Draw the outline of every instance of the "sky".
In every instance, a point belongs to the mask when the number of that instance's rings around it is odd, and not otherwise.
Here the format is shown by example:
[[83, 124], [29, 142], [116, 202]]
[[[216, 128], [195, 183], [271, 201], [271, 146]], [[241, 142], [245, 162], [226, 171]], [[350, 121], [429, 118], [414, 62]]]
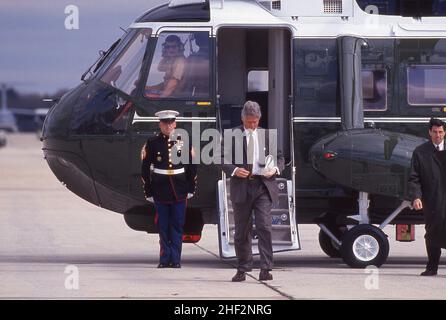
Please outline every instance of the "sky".
[[[0, 0], [0, 83], [5, 83], [10, 87], [22, 93], [29, 93], [52, 94], [61, 89], [67, 89], [76, 86], [80, 81], [80, 77], [86, 70], [99, 56], [98, 51], [108, 49], [111, 44], [124, 33], [119, 27], [125, 28], [143, 13], [149, 9], [160, 4], [168, 2], [168, 0], [44, 0]], [[66, 21], [71, 22], [72, 11], [64, 11], [73, 5], [78, 9], [79, 29], [66, 29]]]

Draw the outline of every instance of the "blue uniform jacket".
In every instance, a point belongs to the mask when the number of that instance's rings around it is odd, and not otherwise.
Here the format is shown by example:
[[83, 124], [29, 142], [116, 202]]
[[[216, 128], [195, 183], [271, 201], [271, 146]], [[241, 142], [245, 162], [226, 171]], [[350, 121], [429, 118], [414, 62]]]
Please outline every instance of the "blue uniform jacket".
[[[146, 197], [153, 197], [155, 201], [163, 203], [172, 203], [186, 200], [188, 193], [195, 193], [196, 189], [197, 169], [197, 165], [192, 163], [192, 149], [190, 145], [179, 146], [182, 142], [175, 140], [169, 140], [169, 137], [159, 132], [155, 137], [148, 139], [142, 150], [142, 163], [141, 172], [144, 190]], [[184, 168], [186, 172], [173, 175], [157, 174], [152, 171], [151, 167], [165, 170], [172, 169], [179, 169]], [[175, 151], [179, 157], [182, 152], [188, 152], [188, 163], [184, 163], [180, 162], [175, 164], [172, 155]]]

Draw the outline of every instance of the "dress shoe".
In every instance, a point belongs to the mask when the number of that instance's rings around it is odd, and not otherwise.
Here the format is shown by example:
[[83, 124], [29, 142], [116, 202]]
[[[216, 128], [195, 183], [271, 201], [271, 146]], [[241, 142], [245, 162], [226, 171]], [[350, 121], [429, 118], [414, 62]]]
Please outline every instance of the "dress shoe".
[[437, 271], [435, 270], [430, 270], [428, 269], [426, 270], [419, 275], [422, 276], [433, 276], [437, 275]]
[[237, 272], [232, 279], [232, 282], [241, 282], [246, 280], [246, 273], [242, 271], [237, 271]]
[[181, 268], [181, 264], [179, 263], [170, 263], [169, 266], [171, 268]]
[[270, 270], [266, 270], [262, 269], [259, 274], [259, 279], [260, 281], [264, 281], [273, 280], [273, 276], [272, 275], [269, 271]]
[[156, 267], [159, 268], [167, 268], [169, 265], [165, 263], [158, 263], [160, 264]]

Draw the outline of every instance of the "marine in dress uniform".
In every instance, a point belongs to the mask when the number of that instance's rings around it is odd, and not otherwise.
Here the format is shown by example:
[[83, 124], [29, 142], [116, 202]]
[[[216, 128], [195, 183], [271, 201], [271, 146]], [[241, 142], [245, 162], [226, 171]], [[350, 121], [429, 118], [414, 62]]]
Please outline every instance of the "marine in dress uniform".
[[[172, 267], [181, 268], [181, 261], [182, 239], [187, 200], [193, 196], [196, 190], [197, 168], [192, 162], [194, 152], [191, 146], [186, 146], [183, 140], [175, 134], [177, 111], [165, 110], [154, 114], [159, 118], [161, 131], [153, 138], [148, 139], [142, 150], [142, 167], [141, 171], [145, 195], [147, 200], [154, 203], [156, 211], [155, 221], [158, 227], [160, 240], [160, 259], [158, 268]], [[175, 163], [174, 152], [180, 160], [181, 152], [188, 152], [188, 163]]]

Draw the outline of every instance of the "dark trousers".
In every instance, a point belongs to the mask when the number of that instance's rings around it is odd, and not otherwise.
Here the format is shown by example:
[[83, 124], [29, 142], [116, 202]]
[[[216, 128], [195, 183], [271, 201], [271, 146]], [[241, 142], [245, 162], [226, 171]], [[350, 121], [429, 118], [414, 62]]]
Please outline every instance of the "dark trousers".
[[271, 270], [273, 266], [273, 257], [271, 231], [271, 214], [272, 202], [270, 197], [268, 191], [260, 179], [248, 180], [248, 198], [246, 202], [240, 203], [233, 203], [235, 230], [235, 250], [238, 262], [238, 271], [248, 272], [252, 270], [253, 263], [252, 246], [252, 224], [253, 226], [252, 216], [254, 213], [256, 233], [258, 237], [258, 246], [260, 257], [260, 269]]
[[166, 264], [173, 263], [173, 264], [180, 263], [181, 259], [182, 243], [183, 228], [185, 221], [185, 217], [186, 201], [178, 202], [170, 204], [166, 204], [155, 201], [156, 215], [156, 221], [158, 228], [160, 240], [160, 263]]
[[438, 269], [439, 264], [441, 255], [441, 249], [440, 247], [436, 247], [426, 244], [426, 249], [428, 256], [428, 262], [426, 268], [428, 270], [430, 270], [437, 271]]

